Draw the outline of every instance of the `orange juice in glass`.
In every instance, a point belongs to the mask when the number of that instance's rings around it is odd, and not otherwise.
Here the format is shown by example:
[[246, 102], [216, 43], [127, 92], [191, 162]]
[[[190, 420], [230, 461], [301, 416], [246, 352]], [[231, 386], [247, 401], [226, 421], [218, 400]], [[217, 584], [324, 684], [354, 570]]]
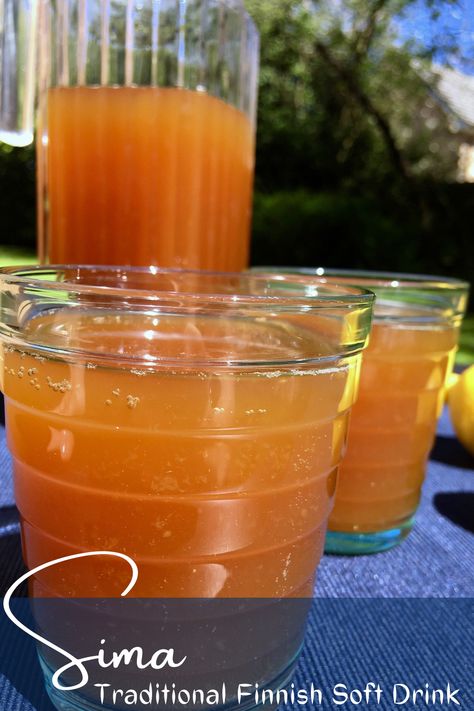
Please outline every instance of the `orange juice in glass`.
[[185, 3], [163, 4], [149, 1], [133, 4], [125, 1], [89, 4], [87, 11], [73, 12], [66, 4], [47, 1], [41, 4], [40, 83], [38, 154], [38, 212], [40, 261], [62, 263], [153, 265], [237, 272], [248, 265], [254, 165], [255, 125], [259, 48], [258, 33], [239, 0], [190, 0]]
[[[322, 553], [350, 411], [358, 382], [361, 353], [368, 335], [373, 295], [357, 288], [322, 285], [316, 289], [312, 278], [205, 274], [150, 269], [40, 267], [1, 272], [2, 388], [5, 394], [8, 441], [13, 458], [16, 498], [21, 518], [25, 562], [30, 569], [62, 557], [90, 551], [115, 551], [132, 557], [141, 572], [131, 595], [140, 598], [303, 598], [312, 596], [317, 565]], [[119, 597], [129, 581], [129, 569], [119, 560], [101, 557], [76, 560], [35, 574], [30, 589], [35, 597]]]
[[318, 269], [311, 272], [329, 283], [352, 284], [363, 286], [376, 294], [373, 325], [368, 348], [364, 354], [359, 392], [351, 417], [347, 450], [340, 469], [334, 508], [330, 516], [326, 545], [326, 552], [352, 554], [376, 552], [390, 548], [404, 539], [411, 529], [420, 498], [428, 457], [434, 441], [437, 423], [444, 401], [446, 380], [452, 372], [461, 322], [466, 309], [469, 285], [454, 279], [398, 274], [384, 274]]

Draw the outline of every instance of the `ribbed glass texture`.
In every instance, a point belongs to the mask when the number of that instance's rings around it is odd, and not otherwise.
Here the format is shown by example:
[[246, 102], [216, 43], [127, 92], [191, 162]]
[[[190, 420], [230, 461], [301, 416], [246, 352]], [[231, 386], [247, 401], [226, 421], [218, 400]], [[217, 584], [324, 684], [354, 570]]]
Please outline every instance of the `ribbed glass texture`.
[[259, 35], [241, 0], [46, 0], [43, 5], [41, 53], [43, 70], [43, 85], [54, 86], [147, 86], [184, 88], [206, 92], [245, 112], [253, 121], [255, 117], [258, 73]]
[[259, 36], [241, 0], [42, 0], [40, 24], [40, 98], [38, 152], [38, 189], [40, 258], [42, 262], [173, 267], [236, 272], [248, 266], [254, 164], [259, 48]]

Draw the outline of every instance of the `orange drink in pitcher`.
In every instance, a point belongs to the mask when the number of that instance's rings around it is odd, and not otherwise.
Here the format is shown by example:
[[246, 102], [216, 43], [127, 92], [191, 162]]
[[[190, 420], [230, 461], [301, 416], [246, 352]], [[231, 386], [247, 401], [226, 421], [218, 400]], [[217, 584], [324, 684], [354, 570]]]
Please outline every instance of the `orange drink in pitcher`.
[[47, 0], [40, 4], [38, 155], [38, 214], [40, 261], [49, 263], [138, 265], [236, 272], [248, 266], [253, 185], [259, 49], [259, 36], [241, 0], [188, 0], [184, 3], [126, 2], [78, 3], [76, 7]]
[[143, 87], [51, 88], [48, 97], [48, 158], [47, 179], [49, 204], [48, 221], [48, 259], [54, 263], [157, 265], [237, 271], [248, 265], [254, 158], [254, 128], [248, 117], [237, 109], [207, 94], [183, 89]]

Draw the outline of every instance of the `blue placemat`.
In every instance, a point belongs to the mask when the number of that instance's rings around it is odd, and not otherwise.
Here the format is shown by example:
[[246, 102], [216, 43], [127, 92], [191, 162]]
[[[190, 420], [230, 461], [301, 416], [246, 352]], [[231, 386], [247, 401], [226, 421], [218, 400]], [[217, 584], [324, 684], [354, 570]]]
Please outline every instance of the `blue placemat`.
[[382, 554], [353, 558], [325, 556], [320, 566], [317, 595], [336, 597], [344, 596], [353, 597], [474, 597], [474, 460], [461, 446], [454, 436], [448, 414], [446, 409], [439, 424], [437, 440], [430, 460], [421, 502], [413, 531], [402, 545]]

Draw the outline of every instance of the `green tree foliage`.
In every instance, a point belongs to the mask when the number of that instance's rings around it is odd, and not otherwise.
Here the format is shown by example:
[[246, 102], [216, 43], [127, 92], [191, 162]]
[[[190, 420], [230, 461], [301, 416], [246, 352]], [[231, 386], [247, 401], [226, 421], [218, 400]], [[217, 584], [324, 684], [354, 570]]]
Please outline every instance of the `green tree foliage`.
[[[272, 0], [248, 0], [247, 4], [262, 34], [262, 68], [258, 154], [258, 185], [267, 190], [298, 186], [319, 189], [356, 189], [396, 182], [409, 183], [416, 177], [454, 179], [457, 167], [457, 144], [452, 136], [448, 118], [431, 96], [438, 80], [430, 62], [434, 48], [398, 39], [396, 31], [397, 24], [414, 0], [283, 0], [277, 3]], [[439, 12], [439, 2], [426, 0], [433, 13]], [[456, 50], [450, 44], [446, 52]]]
[[305, 3], [292, 0], [250, 0], [245, 4], [253, 16], [261, 34], [261, 61], [259, 107], [258, 140], [257, 144], [258, 186], [269, 189], [276, 187], [294, 187], [314, 184], [313, 172], [315, 151], [314, 138], [318, 134], [317, 125], [320, 121], [321, 107], [316, 103], [312, 82], [314, 54], [313, 49], [315, 22], [314, 14], [305, 7]]
[[24, 248], [33, 248], [35, 244], [36, 224], [35, 197], [35, 164], [33, 148], [13, 148], [4, 144], [0, 143], [0, 213], [1, 217], [0, 238], [0, 245], [9, 245]]
[[[253, 259], [255, 263], [323, 265], [452, 274], [472, 278], [474, 255], [469, 215], [474, 201], [473, 186], [456, 184], [460, 138], [455, 132], [451, 116], [439, 99], [436, 61], [460, 63], [460, 38], [440, 27], [430, 46], [400, 32], [404, 18], [413, 8], [416, 0], [245, 0], [262, 34], [262, 68], [257, 149], [257, 193], [255, 205]], [[455, 8], [458, 0], [424, 0], [424, 8], [434, 19], [450, 5]]]

